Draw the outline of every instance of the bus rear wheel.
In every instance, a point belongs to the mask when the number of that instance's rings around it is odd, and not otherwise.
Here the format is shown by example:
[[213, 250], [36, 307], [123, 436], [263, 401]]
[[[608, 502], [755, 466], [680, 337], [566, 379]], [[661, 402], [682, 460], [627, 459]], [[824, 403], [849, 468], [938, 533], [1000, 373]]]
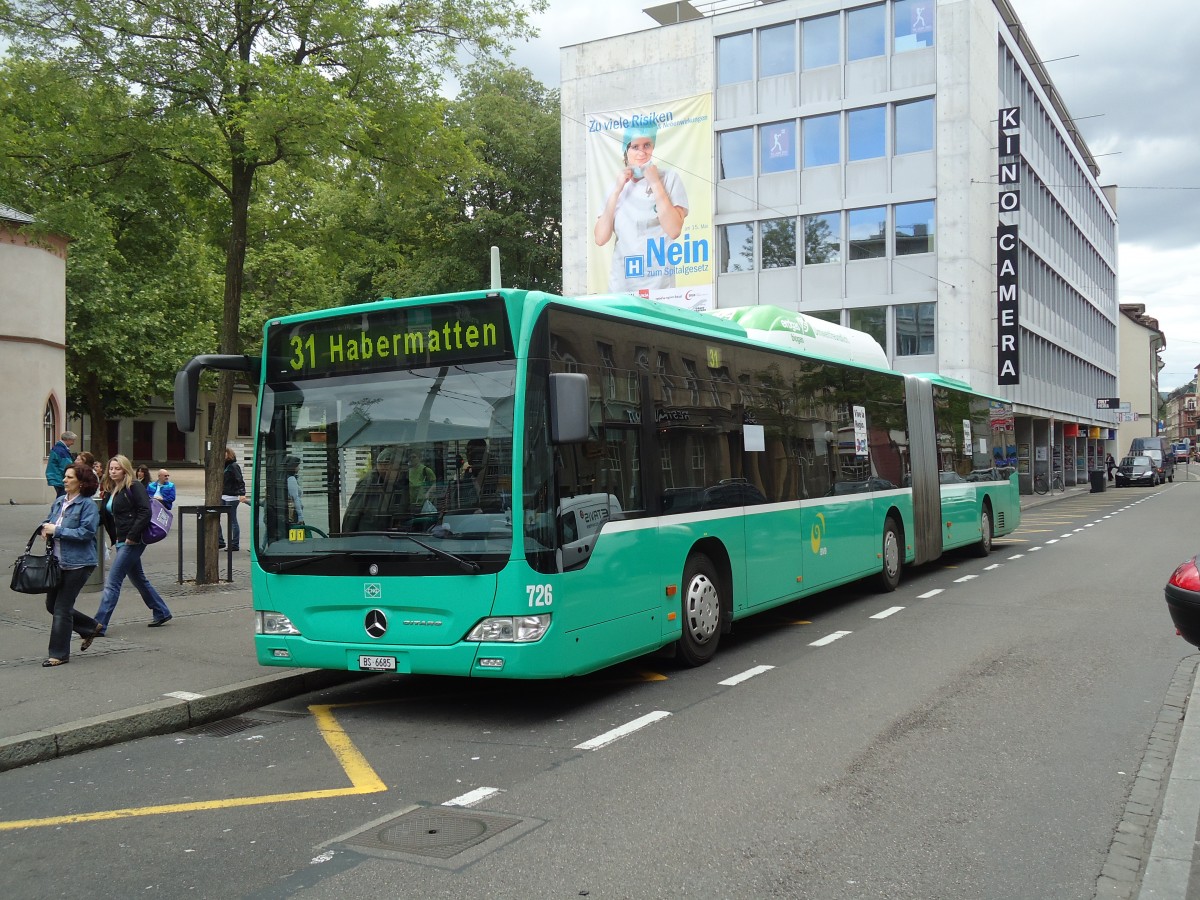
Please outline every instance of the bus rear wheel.
[[895, 591], [900, 581], [903, 561], [902, 540], [899, 526], [894, 518], [889, 516], [885, 522], [882, 538], [882, 569], [876, 577], [876, 583], [880, 591], [887, 593]]
[[681, 603], [683, 620], [681, 637], [678, 643], [678, 653], [689, 666], [698, 666], [707, 663], [715, 654], [719, 642], [721, 629], [721, 607], [720, 582], [714, 565], [707, 556], [697, 554], [690, 557], [685, 565]]

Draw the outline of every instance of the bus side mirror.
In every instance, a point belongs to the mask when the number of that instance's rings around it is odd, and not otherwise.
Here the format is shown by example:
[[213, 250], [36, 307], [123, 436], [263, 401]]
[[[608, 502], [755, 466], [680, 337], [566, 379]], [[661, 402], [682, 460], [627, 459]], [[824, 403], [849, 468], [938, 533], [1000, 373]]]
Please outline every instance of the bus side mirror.
[[589, 410], [590, 406], [588, 376], [581, 373], [551, 373], [550, 378], [549, 392], [551, 441], [556, 444], [582, 443], [589, 437]]
[[202, 355], [191, 358], [176, 374], [174, 385], [174, 408], [177, 426], [180, 431], [187, 433], [194, 431], [196, 422], [199, 382], [200, 373], [204, 368], [241, 372], [245, 375], [247, 382], [257, 387], [262, 359], [243, 355]]

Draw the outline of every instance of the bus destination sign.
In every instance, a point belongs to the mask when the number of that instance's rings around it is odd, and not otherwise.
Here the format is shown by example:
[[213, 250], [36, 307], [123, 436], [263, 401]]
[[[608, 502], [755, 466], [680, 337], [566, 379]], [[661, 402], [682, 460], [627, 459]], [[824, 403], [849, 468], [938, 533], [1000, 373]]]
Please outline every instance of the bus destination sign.
[[449, 303], [381, 309], [269, 326], [267, 334], [267, 378], [270, 382], [487, 361], [511, 356], [511, 340], [505, 304], [500, 298], [490, 297]]

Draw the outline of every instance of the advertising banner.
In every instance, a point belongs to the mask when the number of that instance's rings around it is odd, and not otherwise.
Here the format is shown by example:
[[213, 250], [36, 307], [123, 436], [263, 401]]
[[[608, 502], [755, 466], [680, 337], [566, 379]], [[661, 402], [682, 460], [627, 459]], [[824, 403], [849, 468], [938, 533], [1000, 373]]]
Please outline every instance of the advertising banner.
[[715, 238], [712, 223], [713, 140], [711, 122], [711, 95], [706, 94], [635, 109], [618, 110], [586, 115], [586, 163], [589, 235], [588, 268], [588, 293], [628, 293], [697, 310], [713, 308]]

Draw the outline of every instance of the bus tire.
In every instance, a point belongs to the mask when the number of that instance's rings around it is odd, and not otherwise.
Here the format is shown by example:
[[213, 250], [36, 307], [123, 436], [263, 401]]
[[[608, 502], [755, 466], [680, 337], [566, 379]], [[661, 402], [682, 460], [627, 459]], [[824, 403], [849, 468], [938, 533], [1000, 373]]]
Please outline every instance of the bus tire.
[[971, 547], [972, 555], [982, 558], [986, 557], [991, 553], [993, 539], [992, 520], [992, 512], [989, 504], [984, 502], [980, 516], [981, 539]]
[[889, 515], [885, 522], [881, 543], [882, 551], [882, 569], [876, 577], [876, 584], [881, 592], [889, 593], [895, 591], [900, 582], [903, 560], [903, 544], [900, 529], [894, 517]]
[[691, 555], [685, 564], [681, 602], [682, 621], [682, 635], [678, 643], [678, 654], [688, 666], [699, 666], [708, 662], [715, 654], [720, 639], [722, 608], [720, 582], [716, 568], [708, 557], [702, 554]]

